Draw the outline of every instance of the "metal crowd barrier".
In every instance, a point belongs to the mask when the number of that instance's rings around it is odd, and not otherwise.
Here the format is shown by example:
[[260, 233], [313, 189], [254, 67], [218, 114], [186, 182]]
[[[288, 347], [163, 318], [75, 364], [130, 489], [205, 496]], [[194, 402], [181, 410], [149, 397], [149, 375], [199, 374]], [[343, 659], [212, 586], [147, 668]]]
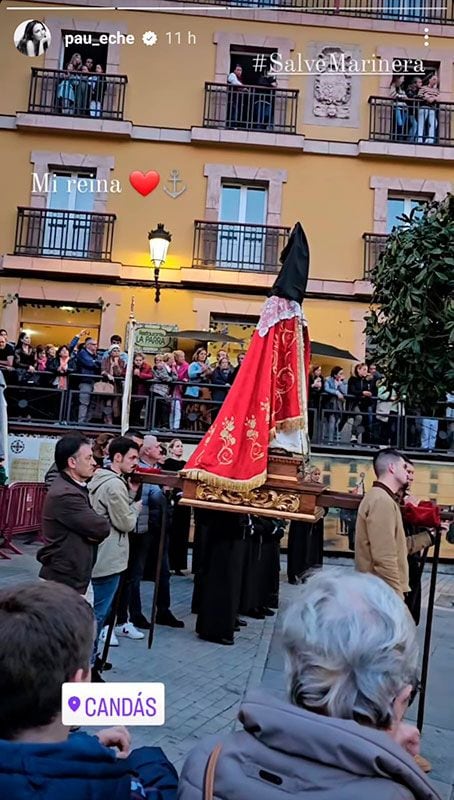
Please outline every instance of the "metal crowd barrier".
[[[5, 540], [3, 546], [17, 554], [22, 554], [21, 550], [13, 544], [12, 540], [14, 536], [21, 534], [32, 532], [40, 533], [42, 510], [45, 494], [45, 484], [39, 483], [13, 482], [0, 493], [0, 534]], [[9, 558], [8, 554], [2, 553], [3, 558]]]

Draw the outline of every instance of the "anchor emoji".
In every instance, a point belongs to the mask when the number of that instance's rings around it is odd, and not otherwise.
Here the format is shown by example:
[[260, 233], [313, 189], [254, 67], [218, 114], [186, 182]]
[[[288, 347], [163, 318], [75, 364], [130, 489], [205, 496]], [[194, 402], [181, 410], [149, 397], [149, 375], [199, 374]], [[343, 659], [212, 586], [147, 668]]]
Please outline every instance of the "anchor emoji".
[[169, 196], [174, 199], [175, 199], [182, 195], [186, 191], [187, 187], [185, 184], [182, 189], [178, 191], [178, 184], [182, 183], [182, 181], [179, 177], [179, 171], [175, 169], [170, 171], [170, 177], [167, 182], [173, 186], [173, 190], [169, 190], [164, 184], [163, 188], [164, 192]]

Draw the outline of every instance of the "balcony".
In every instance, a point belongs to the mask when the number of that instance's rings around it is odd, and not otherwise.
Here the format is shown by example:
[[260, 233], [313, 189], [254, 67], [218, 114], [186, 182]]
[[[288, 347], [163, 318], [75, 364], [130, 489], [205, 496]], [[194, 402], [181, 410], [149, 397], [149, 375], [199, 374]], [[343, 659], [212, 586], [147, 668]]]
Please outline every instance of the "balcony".
[[[356, 398], [347, 394], [345, 411], [334, 411], [327, 406], [329, 395], [323, 395], [323, 402], [317, 407], [308, 407], [309, 434], [313, 447], [330, 451], [361, 452], [373, 452], [379, 446], [392, 447], [425, 455], [429, 453], [452, 460], [454, 444], [454, 431], [448, 415], [449, 403], [439, 402], [434, 416], [424, 417], [399, 403], [396, 413], [386, 413], [375, 396], [371, 398], [369, 411], [360, 411], [354, 407]], [[123, 378], [116, 378], [112, 393], [101, 392], [99, 386], [100, 376], [94, 379], [90, 389], [86, 390], [87, 376], [69, 372], [67, 388], [54, 388], [55, 373], [46, 372], [20, 375], [15, 371], [0, 367], [5, 379], [8, 418], [11, 430], [32, 431], [37, 428], [57, 427], [67, 431], [68, 427], [85, 431], [108, 430], [115, 434], [120, 430], [121, 408], [124, 395]], [[138, 395], [134, 386], [130, 405], [129, 424], [135, 428], [158, 435], [170, 436], [169, 429], [178, 431], [179, 438], [192, 442], [199, 440], [214, 421], [230, 388], [190, 381], [190, 386], [205, 390], [203, 399], [186, 396], [188, 382], [174, 382], [162, 384], [157, 380], [145, 381], [146, 394]], [[86, 402], [82, 404], [79, 385], [85, 383], [83, 394]], [[168, 393], [163, 395], [157, 392], [158, 386]], [[357, 439], [352, 443], [353, 432]]]
[[364, 280], [371, 280], [371, 275], [377, 264], [380, 255], [384, 252], [388, 238], [388, 234], [380, 234], [364, 233], [362, 238], [364, 242], [364, 271], [363, 276]]
[[14, 256], [35, 256], [53, 259], [74, 259], [92, 261], [111, 261], [114, 229], [116, 216], [112, 214], [18, 207], [14, 249]]
[[244, 89], [224, 84], [206, 82], [205, 87], [203, 122], [203, 128], [220, 128], [225, 130], [256, 131], [271, 133], [296, 134], [298, 96], [299, 90], [277, 89], [258, 86], [245, 86]]
[[303, 12], [314, 14], [346, 16], [377, 19], [400, 22], [446, 24], [454, 21], [454, 0], [449, 0], [445, 3], [441, 3], [436, 0], [379, 0], [375, 2], [368, 0], [226, 0], [184, 0], [194, 5], [220, 5], [232, 8], [249, 8], [274, 9]]
[[57, 70], [32, 68], [28, 105], [28, 112], [38, 114], [56, 114], [68, 116], [121, 121], [124, 117], [125, 92], [128, 78], [124, 75], [106, 75], [70, 73], [65, 70]]
[[212, 222], [196, 220], [194, 224], [194, 238], [192, 268], [215, 268], [220, 270], [241, 271], [260, 273], [276, 273], [280, 267], [279, 256], [288, 239], [291, 228], [280, 226], [256, 225], [238, 223]]
[[372, 96], [369, 100], [369, 140], [373, 141], [399, 143], [412, 146], [427, 145], [442, 147], [454, 146], [454, 103], [442, 102], [434, 104], [434, 107], [424, 106], [416, 99], [409, 100], [407, 105], [403, 105], [397, 101], [388, 98]]

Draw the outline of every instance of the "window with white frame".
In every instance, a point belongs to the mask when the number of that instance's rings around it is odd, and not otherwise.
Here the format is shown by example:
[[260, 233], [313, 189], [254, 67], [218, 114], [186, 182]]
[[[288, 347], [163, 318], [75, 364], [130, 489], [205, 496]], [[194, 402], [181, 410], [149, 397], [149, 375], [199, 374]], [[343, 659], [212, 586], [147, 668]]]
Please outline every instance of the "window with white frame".
[[413, 219], [417, 220], [423, 212], [424, 203], [430, 201], [433, 197], [426, 195], [416, 195], [389, 195], [387, 203], [387, 233], [391, 233], [394, 227], [404, 227], [408, 225], [401, 217], [409, 217], [413, 211]]
[[43, 256], [83, 257], [90, 248], [90, 244], [92, 233], [92, 218], [85, 212], [93, 212], [95, 192], [86, 189], [90, 186], [87, 181], [96, 178], [96, 170], [63, 169], [53, 169], [50, 174], [48, 200], [44, 236], [44, 247]]
[[219, 229], [216, 260], [218, 267], [235, 269], [240, 265], [247, 269], [259, 269], [263, 266], [266, 232], [265, 226], [267, 217], [268, 190], [266, 186], [254, 184], [237, 184], [225, 182], [221, 188], [221, 199], [219, 213]]

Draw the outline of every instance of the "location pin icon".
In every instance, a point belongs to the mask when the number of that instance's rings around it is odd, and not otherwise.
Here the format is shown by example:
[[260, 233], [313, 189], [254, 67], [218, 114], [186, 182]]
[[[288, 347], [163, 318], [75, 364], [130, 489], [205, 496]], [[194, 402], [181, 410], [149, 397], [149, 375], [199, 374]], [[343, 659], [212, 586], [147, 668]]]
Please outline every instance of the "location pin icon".
[[77, 711], [79, 707], [81, 702], [79, 698], [75, 696], [68, 698], [68, 705], [73, 712]]

